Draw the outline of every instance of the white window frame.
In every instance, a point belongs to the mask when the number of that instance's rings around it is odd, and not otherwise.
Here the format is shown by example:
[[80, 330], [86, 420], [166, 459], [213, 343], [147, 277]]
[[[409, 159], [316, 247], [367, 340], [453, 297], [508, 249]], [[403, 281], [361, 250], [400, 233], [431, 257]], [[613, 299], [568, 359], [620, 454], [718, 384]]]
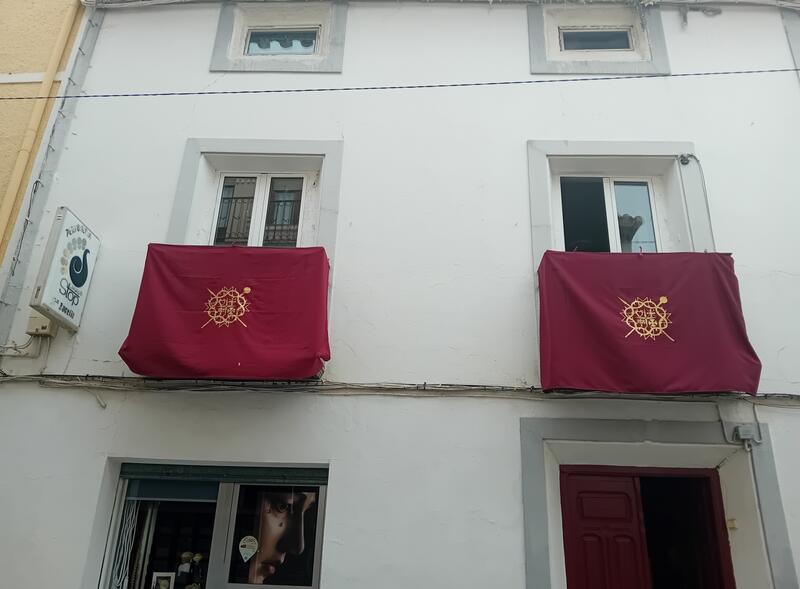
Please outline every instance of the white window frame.
[[313, 199], [313, 195], [319, 193], [313, 189], [317, 182], [313, 174], [292, 172], [281, 173], [277, 172], [261, 173], [255, 173], [219, 172], [217, 180], [217, 196], [209, 238], [209, 245], [215, 245], [216, 231], [222, 200], [223, 185], [226, 177], [247, 178], [255, 178], [256, 182], [253, 207], [251, 217], [247, 247], [262, 247], [265, 229], [271, 183], [274, 178], [302, 178], [303, 182], [299, 216], [297, 238], [294, 247], [306, 247], [315, 245], [316, 238], [313, 220], [309, 219], [308, 211], [315, 206], [307, 201]]
[[603, 185], [607, 227], [609, 235], [609, 245], [611, 253], [621, 253], [621, 247], [617, 217], [616, 197], [614, 187], [615, 182], [629, 182], [644, 183], [648, 185], [650, 210], [652, 215], [657, 252], [662, 252], [661, 226], [657, 210], [657, 200], [663, 200], [663, 191], [661, 179], [657, 176], [650, 177], [636, 176], [599, 176], [595, 174], [575, 174], [571, 173], [553, 175], [553, 184], [551, 212], [556, 249], [563, 251], [565, 247], [561, 186], [560, 178], [573, 178], [578, 177], [595, 178], [602, 177]]

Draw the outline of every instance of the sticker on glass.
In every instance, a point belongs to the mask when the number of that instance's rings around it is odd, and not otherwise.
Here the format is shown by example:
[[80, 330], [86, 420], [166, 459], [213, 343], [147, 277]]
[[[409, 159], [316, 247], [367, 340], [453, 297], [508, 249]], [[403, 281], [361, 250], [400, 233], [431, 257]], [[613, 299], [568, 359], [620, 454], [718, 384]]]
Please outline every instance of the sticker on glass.
[[239, 545], [239, 551], [242, 557], [244, 562], [249, 561], [258, 550], [258, 540], [253, 536], [245, 536], [240, 540]]

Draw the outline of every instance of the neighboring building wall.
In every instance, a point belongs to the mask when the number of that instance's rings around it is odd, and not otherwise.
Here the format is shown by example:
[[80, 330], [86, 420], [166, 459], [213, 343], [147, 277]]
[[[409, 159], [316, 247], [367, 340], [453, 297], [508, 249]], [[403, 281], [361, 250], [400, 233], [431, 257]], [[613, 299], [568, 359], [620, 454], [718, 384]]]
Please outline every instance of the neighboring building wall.
[[[0, 12], [3, 22], [3, 33], [0, 37], [0, 97], [24, 97], [41, 95], [42, 79], [65, 19], [76, 0], [0, 0]], [[0, 101], [0, 200], [6, 194], [11, 177], [35, 103], [32, 99], [16, 101]], [[54, 101], [49, 99], [39, 125], [36, 137], [20, 187], [13, 199], [10, 221], [7, 226], [0, 226], [0, 260], [4, 257], [29, 181], [43, 135], [48, 127]], [[73, 20], [67, 42], [63, 49], [56, 80], [49, 92], [51, 95], [60, 93], [64, 85], [65, 68], [80, 24], [81, 8]]]

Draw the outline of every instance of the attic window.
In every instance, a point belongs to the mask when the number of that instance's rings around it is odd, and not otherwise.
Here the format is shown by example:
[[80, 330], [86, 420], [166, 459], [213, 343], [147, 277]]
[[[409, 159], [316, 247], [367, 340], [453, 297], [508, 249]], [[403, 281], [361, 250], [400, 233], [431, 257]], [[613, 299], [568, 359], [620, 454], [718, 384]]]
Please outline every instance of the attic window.
[[528, 4], [530, 60], [532, 74], [642, 74], [669, 73], [669, 65], [659, 7], [645, 7], [608, 3], [565, 3]]
[[310, 55], [316, 52], [318, 33], [317, 29], [299, 30], [253, 30], [249, 32], [245, 51], [247, 55]]
[[577, 29], [559, 28], [561, 51], [584, 51], [599, 50], [603, 51], [632, 50], [633, 46], [630, 28], [619, 28], [613, 29], [609, 28]]

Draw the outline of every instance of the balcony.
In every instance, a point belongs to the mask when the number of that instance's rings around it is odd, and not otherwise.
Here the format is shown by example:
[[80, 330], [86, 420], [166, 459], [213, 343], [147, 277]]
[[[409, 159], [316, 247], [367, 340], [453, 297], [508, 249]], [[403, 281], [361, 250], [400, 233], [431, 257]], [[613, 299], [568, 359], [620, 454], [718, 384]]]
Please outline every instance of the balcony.
[[324, 248], [272, 248], [224, 246], [190, 246], [151, 244], [148, 249], [142, 281], [129, 333], [119, 353], [132, 371], [143, 376], [174, 379], [300, 380], [317, 376], [330, 356], [327, 328], [328, 261]]
[[542, 387], [549, 390], [567, 389], [654, 394], [741, 392], [756, 394], [762, 366], [747, 337], [733, 261], [731, 255], [710, 253], [646, 253], [642, 254], [557, 252], [545, 253], [538, 271], [540, 295], [540, 354]]

